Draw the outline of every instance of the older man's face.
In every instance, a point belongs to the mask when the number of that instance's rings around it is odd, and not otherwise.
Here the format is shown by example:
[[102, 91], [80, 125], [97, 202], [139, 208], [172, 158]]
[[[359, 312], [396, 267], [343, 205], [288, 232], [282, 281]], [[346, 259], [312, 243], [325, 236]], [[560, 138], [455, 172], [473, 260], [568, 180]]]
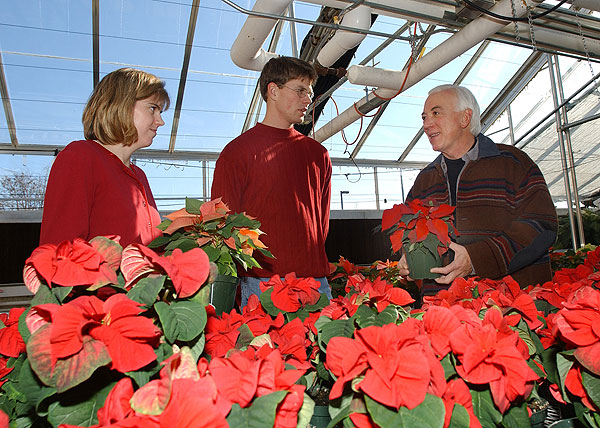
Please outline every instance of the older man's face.
[[452, 91], [447, 90], [431, 94], [427, 99], [425, 103], [422, 115], [424, 131], [428, 138], [432, 146], [433, 150], [440, 152], [451, 158], [457, 158], [453, 154], [453, 149], [457, 146], [460, 139], [464, 136], [465, 128], [461, 124], [464, 112], [456, 111], [456, 94]]

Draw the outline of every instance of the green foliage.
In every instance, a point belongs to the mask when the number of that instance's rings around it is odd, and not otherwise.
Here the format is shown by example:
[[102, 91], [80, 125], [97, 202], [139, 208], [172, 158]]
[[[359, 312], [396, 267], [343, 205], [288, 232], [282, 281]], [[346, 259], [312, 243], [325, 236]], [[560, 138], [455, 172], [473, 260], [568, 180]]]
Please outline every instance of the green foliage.
[[[585, 241], [589, 244], [596, 245], [600, 245], [600, 215], [598, 211], [594, 211], [587, 209], [581, 210]], [[560, 249], [567, 249], [572, 248], [571, 229], [568, 215], [558, 216], [558, 222], [559, 220], [557, 238], [553, 248]]]

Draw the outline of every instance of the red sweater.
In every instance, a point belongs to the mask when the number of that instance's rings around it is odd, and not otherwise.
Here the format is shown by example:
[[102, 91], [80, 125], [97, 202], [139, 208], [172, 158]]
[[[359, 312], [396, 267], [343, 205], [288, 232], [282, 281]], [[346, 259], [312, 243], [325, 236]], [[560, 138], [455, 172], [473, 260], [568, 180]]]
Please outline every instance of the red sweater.
[[330, 272], [324, 244], [328, 231], [332, 165], [327, 151], [320, 143], [292, 129], [281, 129], [259, 124], [229, 143], [223, 150], [216, 163], [211, 194], [213, 199], [220, 196], [233, 212], [245, 212], [261, 221], [261, 230], [266, 233], [261, 238], [276, 259], [256, 257], [263, 269], [253, 269], [247, 273], [240, 269], [240, 274], [256, 277], [269, 277], [275, 274], [283, 275], [293, 271], [299, 276], [323, 277]]
[[120, 243], [124, 247], [130, 243], [138, 243], [147, 244], [162, 233], [156, 227], [161, 221], [145, 173], [135, 165], [128, 167], [115, 155], [96, 142], [85, 140], [70, 143], [57, 156], [51, 169], [46, 189], [40, 239], [40, 245], [48, 243], [57, 243], [79, 237], [86, 240], [102, 235], [121, 235]]

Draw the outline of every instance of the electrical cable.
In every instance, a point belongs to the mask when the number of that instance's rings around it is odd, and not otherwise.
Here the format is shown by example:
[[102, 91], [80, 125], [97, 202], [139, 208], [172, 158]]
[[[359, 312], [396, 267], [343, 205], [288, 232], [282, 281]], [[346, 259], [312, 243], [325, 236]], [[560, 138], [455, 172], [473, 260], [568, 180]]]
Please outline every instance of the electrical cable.
[[509, 16], [505, 16], [497, 14], [486, 9], [469, 0], [462, 0], [466, 4], [471, 7], [489, 16], [499, 19], [512, 22], [529, 22], [529, 18], [533, 20], [543, 17], [556, 10], [565, 3], [568, 1], [566, 0], [561, 0], [558, 4], [547, 10], [539, 14], [532, 15], [529, 17], [524, 17], [520, 18]]

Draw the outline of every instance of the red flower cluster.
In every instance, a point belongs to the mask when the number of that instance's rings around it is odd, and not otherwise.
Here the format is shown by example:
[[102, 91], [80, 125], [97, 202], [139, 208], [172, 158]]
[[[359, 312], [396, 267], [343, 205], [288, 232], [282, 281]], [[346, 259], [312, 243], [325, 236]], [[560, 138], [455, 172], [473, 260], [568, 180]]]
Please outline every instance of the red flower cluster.
[[17, 358], [21, 353], [25, 352], [25, 344], [18, 329], [19, 318], [25, 310], [25, 308], [11, 308], [8, 314], [4, 313], [0, 313], [0, 321], [6, 326], [0, 329], [0, 354], [5, 355], [3, 356]]
[[271, 297], [274, 306], [283, 311], [290, 312], [295, 312], [302, 307], [315, 304], [319, 301], [321, 295], [319, 291], [320, 283], [311, 277], [299, 278], [293, 272], [285, 275], [283, 282], [278, 275], [274, 275], [268, 282], [259, 284], [262, 293], [272, 288]]
[[210, 270], [209, 258], [201, 248], [192, 249], [184, 253], [179, 249], [175, 249], [171, 255], [160, 256], [152, 250], [140, 244], [130, 244], [123, 252], [121, 268], [126, 281], [126, 288], [130, 286], [141, 277], [149, 273], [166, 273], [171, 279], [177, 295], [182, 298], [194, 295], [207, 280]]
[[[424, 334], [421, 323], [414, 319], [408, 319], [401, 325], [390, 324], [379, 327], [375, 326], [356, 330], [354, 339], [342, 337], [334, 337], [328, 342], [326, 364], [337, 379], [331, 390], [330, 399], [335, 399], [341, 396], [346, 383], [354, 381], [353, 388], [361, 391], [380, 403], [396, 409], [402, 406], [412, 409], [420, 404], [428, 392], [441, 397], [445, 389], [444, 370], [430, 347], [428, 337]], [[363, 378], [359, 382], [355, 380]]]
[[[149, 317], [139, 316], [142, 311], [140, 304], [131, 300], [123, 294], [115, 294], [104, 302], [94, 296], [81, 296], [63, 305], [53, 304], [44, 304], [33, 307], [27, 316], [26, 323], [32, 334], [28, 344], [48, 350], [51, 363], [47, 370], [53, 370], [57, 360], [67, 359], [85, 351], [84, 344], [91, 339], [97, 341], [96, 345], [108, 352], [112, 368], [120, 372], [137, 370], [155, 360], [156, 356], [153, 349], [156, 346], [161, 333]], [[45, 358], [45, 355], [29, 355], [31, 359]]]
[[[396, 229], [390, 236], [393, 251], [397, 251], [402, 247], [405, 231], [408, 231], [408, 239], [414, 243], [424, 241], [430, 233], [435, 234], [440, 242], [440, 247], [438, 247], [438, 254], [443, 254], [444, 250], [450, 243], [448, 224], [453, 227], [451, 219], [455, 208], [446, 204], [435, 205], [424, 203], [420, 199], [415, 199], [403, 204], [396, 204], [390, 209], [384, 211], [382, 218], [382, 230], [386, 230], [396, 226]], [[406, 215], [410, 216], [410, 220], [406, 222], [401, 219]]]
[[[264, 396], [276, 391], [288, 391], [288, 393], [278, 406], [275, 421], [274, 428], [296, 428], [298, 413], [303, 404], [305, 386], [297, 385], [296, 381], [304, 374], [304, 370], [286, 370], [284, 361], [278, 349], [273, 350], [266, 345], [256, 351], [251, 348], [247, 351], [234, 353], [228, 358], [213, 358], [208, 365], [208, 372], [215, 382], [220, 395], [230, 406], [235, 402], [243, 408], [250, 406], [254, 398]], [[204, 360], [199, 361], [199, 367], [207, 366]]]
[[527, 397], [533, 388], [534, 382], [538, 377], [528, 365], [526, 361], [529, 356], [527, 351], [519, 348], [519, 334], [511, 330], [506, 321], [497, 309], [489, 308], [481, 324], [465, 323], [450, 335], [450, 348], [457, 357], [460, 363], [456, 368], [459, 375], [467, 382], [476, 384], [489, 385], [494, 402], [503, 414], [513, 402]]
[[351, 299], [352, 303], [358, 305], [367, 303], [371, 306], [377, 307], [378, 312], [383, 311], [390, 304], [394, 304], [400, 306], [406, 306], [415, 301], [407, 291], [399, 287], [395, 287], [380, 277], [378, 277], [373, 281], [368, 280], [361, 274], [350, 276], [346, 288], [347, 292], [355, 291], [358, 295], [353, 295]]
[[40, 278], [44, 279], [48, 286], [56, 285], [65, 286], [92, 286], [97, 287], [107, 284], [114, 284], [118, 282], [116, 272], [120, 262], [122, 248], [117, 242], [104, 237], [97, 237], [88, 242], [78, 238], [72, 241], [64, 241], [57, 245], [51, 244], [43, 245], [35, 249], [26, 261], [23, 274], [25, 284], [32, 293], [36, 293], [40, 285]]

